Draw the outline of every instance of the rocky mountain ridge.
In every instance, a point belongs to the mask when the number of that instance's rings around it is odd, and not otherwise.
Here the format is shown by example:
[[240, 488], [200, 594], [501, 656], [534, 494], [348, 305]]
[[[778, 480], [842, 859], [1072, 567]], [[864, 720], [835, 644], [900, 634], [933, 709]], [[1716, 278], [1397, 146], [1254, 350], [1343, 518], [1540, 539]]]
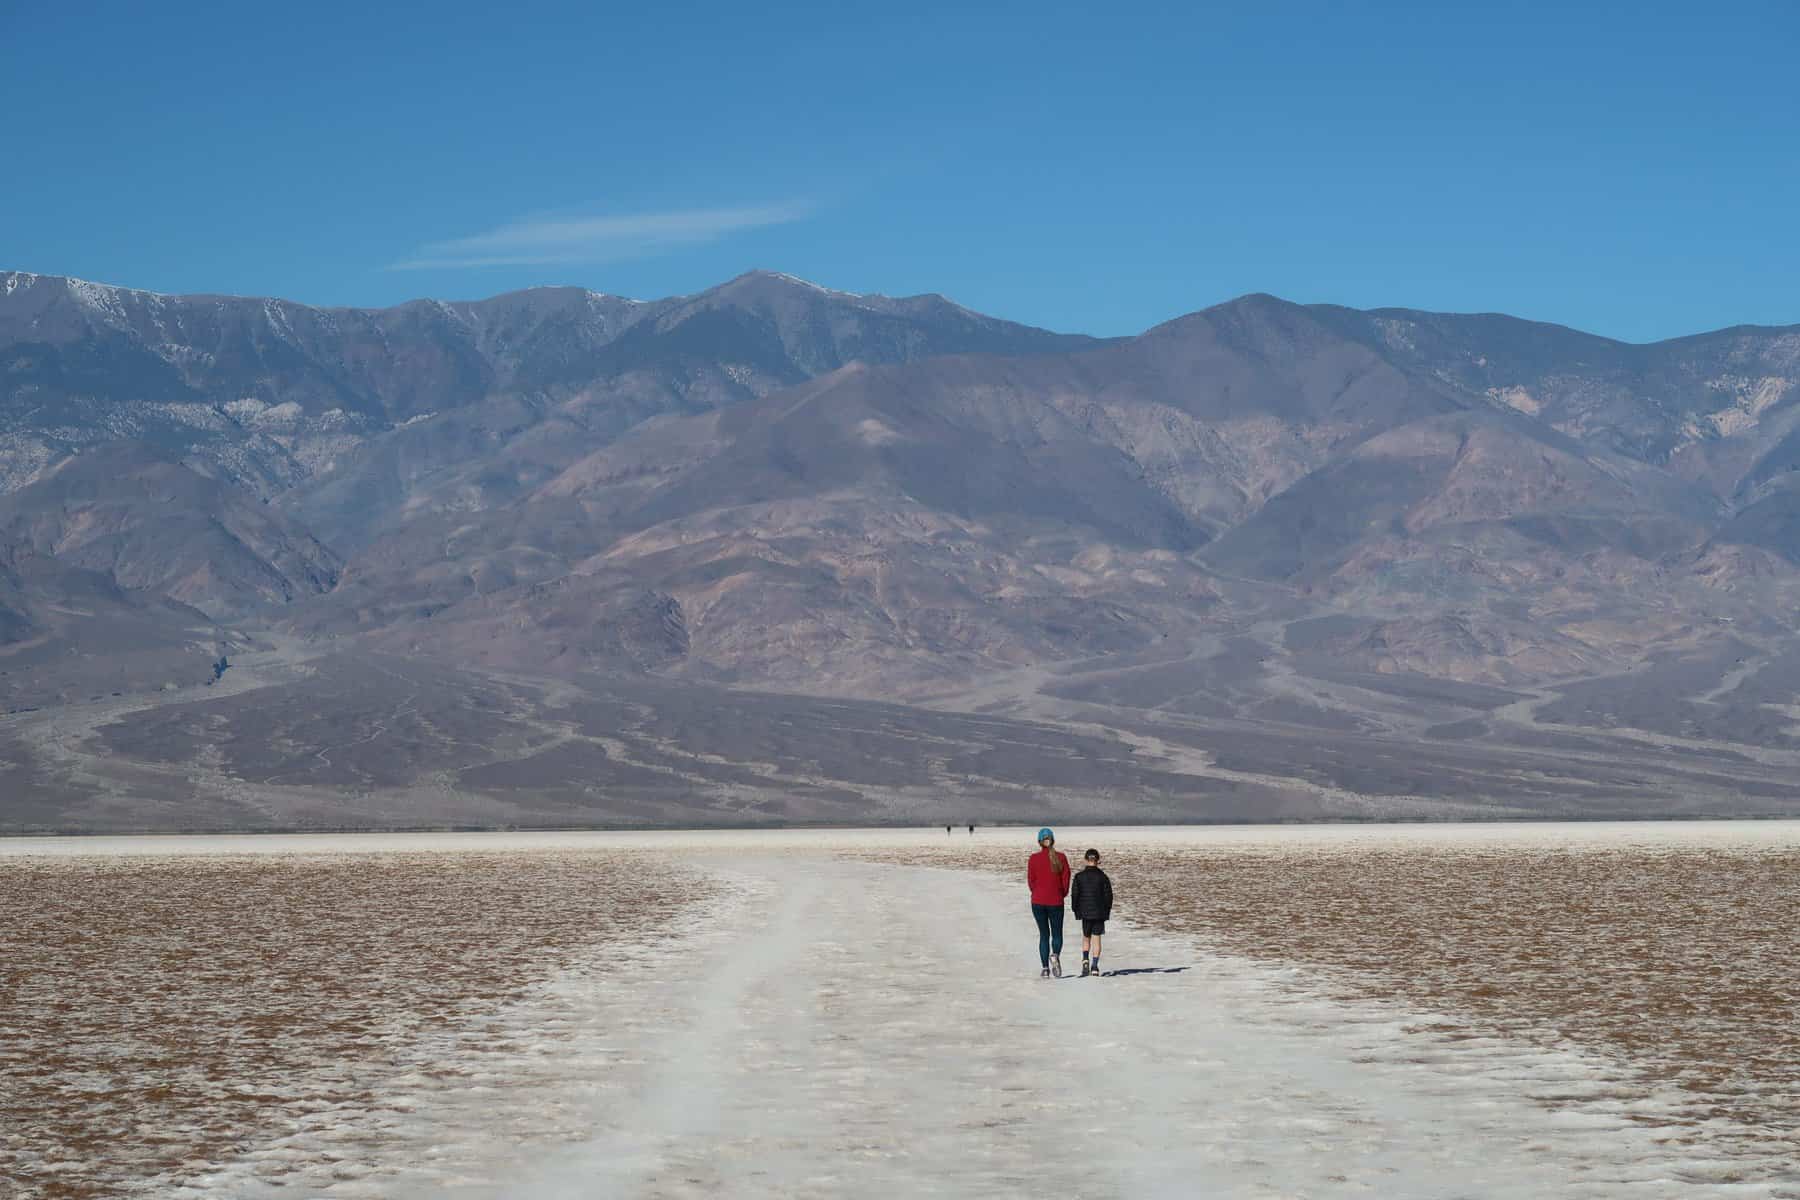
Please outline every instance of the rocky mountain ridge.
[[[103, 582], [197, 656], [241, 632], [483, 675], [697, 689], [728, 708], [748, 688], [1123, 728], [1178, 721], [1141, 744], [1208, 744], [1216, 724], [1306, 744], [1325, 730], [1344, 740], [1339, 766], [1297, 766], [1346, 796], [1375, 785], [1347, 764], [1368, 746], [1450, 740], [1526, 757], [1612, 738], [1771, 765], [1793, 743], [1800, 700], [1800, 328], [1738, 328], [1639, 347], [1511, 317], [1349, 309], [1250, 295], [1118, 340], [1052, 334], [974, 314], [939, 297], [856, 296], [756, 271], [701, 294], [640, 303], [568, 288], [374, 310], [329, 310], [254, 299], [155, 296], [40, 276], [0, 275], [0, 540], [31, 561]], [[15, 644], [65, 604], [21, 576], [0, 599]], [[52, 657], [7, 684], [67, 697]]]

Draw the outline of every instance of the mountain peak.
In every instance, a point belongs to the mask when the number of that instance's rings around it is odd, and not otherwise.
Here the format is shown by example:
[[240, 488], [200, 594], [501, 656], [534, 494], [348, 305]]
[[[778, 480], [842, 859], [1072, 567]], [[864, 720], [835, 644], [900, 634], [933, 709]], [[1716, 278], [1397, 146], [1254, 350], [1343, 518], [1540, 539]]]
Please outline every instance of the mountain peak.
[[745, 277], [753, 277], [767, 279], [818, 292], [832, 295], [847, 296], [856, 294], [826, 287], [817, 283], [788, 273], [768, 270], [758, 268], [746, 273]]
[[794, 275], [760, 268], [750, 270], [703, 292], [699, 296], [727, 296], [750, 295], [806, 294], [849, 301], [862, 301], [863, 295], [830, 288]]
[[1302, 307], [1297, 303], [1266, 292], [1250, 292], [1212, 306], [1215, 309], [1266, 307], [1293, 308]]

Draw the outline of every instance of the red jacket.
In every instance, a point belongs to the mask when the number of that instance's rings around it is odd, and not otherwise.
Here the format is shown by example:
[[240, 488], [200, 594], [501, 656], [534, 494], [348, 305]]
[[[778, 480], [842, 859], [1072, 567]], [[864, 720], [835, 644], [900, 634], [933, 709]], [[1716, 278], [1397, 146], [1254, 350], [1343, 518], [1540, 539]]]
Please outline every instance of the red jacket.
[[[1060, 852], [1039, 850], [1028, 859], [1027, 879], [1030, 891], [1031, 903], [1061, 907], [1070, 888], [1071, 874], [1068, 857]], [[1061, 872], [1054, 871], [1049, 856], [1052, 852], [1060, 862]]]

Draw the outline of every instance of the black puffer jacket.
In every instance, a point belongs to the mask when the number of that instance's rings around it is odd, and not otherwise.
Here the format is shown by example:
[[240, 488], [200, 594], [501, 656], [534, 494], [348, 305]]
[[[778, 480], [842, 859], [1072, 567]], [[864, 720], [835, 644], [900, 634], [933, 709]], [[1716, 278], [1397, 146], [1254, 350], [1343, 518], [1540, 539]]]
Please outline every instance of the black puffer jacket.
[[1097, 866], [1089, 865], [1073, 876], [1069, 898], [1072, 912], [1078, 920], [1108, 920], [1113, 904], [1113, 892], [1109, 877]]

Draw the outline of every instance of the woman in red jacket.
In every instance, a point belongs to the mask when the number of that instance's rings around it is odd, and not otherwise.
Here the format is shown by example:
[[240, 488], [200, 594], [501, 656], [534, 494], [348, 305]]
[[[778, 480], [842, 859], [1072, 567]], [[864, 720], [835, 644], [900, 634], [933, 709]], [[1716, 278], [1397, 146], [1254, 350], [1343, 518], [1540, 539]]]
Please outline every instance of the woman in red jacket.
[[1050, 828], [1042, 828], [1037, 832], [1040, 851], [1030, 856], [1027, 868], [1027, 878], [1033, 913], [1039, 932], [1039, 949], [1042, 977], [1061, 976], [1060, 960], [1063, 932], [1064, 901], [1070, 887], [1071, 875], [1068, 858], [1054, 849], [1055, 836]]

